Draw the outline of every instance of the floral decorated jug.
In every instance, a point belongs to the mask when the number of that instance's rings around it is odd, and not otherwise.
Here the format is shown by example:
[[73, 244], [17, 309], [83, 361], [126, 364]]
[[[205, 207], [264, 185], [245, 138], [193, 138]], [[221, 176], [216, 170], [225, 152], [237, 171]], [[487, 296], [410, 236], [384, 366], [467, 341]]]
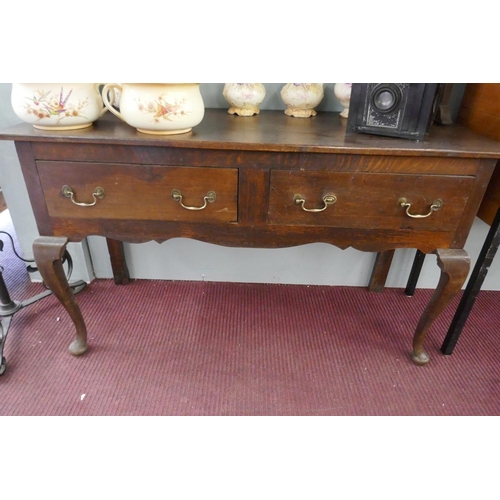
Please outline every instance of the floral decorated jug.
[[315, 116], [317, 113], [314, 108], [320, 104], [324, 96], [323, 85], [322, 83], [288, 83], [281, 89], [281, 97], [286, 106], [285, 113], [286, 115], [296, 117], [308, 117]]
[[[205, 108], [198, 83], [109, 83], [104, 86], [102, 93], [104, 103], [108, 109], [126, 123], [142, 133], [161, 135], [181, 134], [189, 132], [204, 119]], [[120, 96], [118, 103], [110, 95], [111, 90]], [[116, 104], [119, 109], [115, 109]]]
[[230, 114], [236, 114], [239, 116], [252, 116], [260, 113], [259, 105], [263, 102], [266, 92], [264, 85], [260, 83], [225, 83], [223, 91], [223, 95], [224, 97], [230, 105], [228, 112]]
[[88, 127], [106, 112], [99, 89], [100, 83], [12, 83], [11, 102], [13, 110], [20, 119], [31, 124], [36, 128], [50, 130], [74, 130]]
[[349, 109], [351, 94], [352, 87], [352, 83], [335, 83], [334, 90], [334, 95], [338, 100], [341, 105], [344, 109], [341, 111], [340, 116], [344, 118], [348, 118]]

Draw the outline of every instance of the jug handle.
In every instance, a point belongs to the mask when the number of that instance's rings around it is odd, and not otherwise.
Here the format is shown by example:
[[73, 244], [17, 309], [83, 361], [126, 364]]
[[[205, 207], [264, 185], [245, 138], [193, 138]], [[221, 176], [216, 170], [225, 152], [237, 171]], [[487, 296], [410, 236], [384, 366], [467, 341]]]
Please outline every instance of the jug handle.
[[115, 94], [114, 89], [118, 89], [122, 93], [123, 93], [121, 85], [114, 83], [107, 83], [102, 90], [102, 97], [105, 107], [104, 111], [108, 110], [111, 112], [123, 121], [125, 121], [122, 116], [120, 112], [115, 109], [112, 105], [109, 99], [108, 94], [111, 90], [112, 100], [113, 102], [115, 99]]
[[[101, 92], [100, 91], [100, 87], [106, 85], [103, 83], [94, 83], [94, 89], [97, 94], [102, 98]], [[105, 106], [103, 101], [103, 107], [99, 115], [99, 118], [103, 116], [106, 111], [108, 110], [106, 106]], [[114, 89], [111, 89], [111, 99], [114, 103], [115, 99], [115, 93]]]

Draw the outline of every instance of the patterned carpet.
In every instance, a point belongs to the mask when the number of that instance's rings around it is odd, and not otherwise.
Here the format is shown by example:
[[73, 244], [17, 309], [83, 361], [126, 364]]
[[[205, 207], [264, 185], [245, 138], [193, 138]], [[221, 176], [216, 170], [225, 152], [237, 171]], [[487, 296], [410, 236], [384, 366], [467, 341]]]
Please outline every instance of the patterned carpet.
[[[382, 294], [369, 293], [366, 288], [135, 280], [127, 286], [117, 286], [110, 280], [96, 280], [76, 296], [88, 326], [90, 350], [77, 359], [67, 351], [74, 334], [73, 324], [53, 295], [15, 313], [6, 344], [7, 371], [0, 378], [0, 415], [449, 415], [498, 415], [500, 411], [500, 365], [497, 354], [500, 341], [498, 334], [500, 292], [481, 292], [453, 356], [443, 356], [439, 350], [459, 298], [442, 314], [427, 337], [426, 347], [432, 361], [425, 367], [415, 366], [410, 358], [412, 333], [432, 291], [418, 289], [413, 297], [406, 297], [401, 289], [388, 289]], [[0, 260], [11, 297], [19, 301], [43, 291], [43, 285], [30, 283], [23, 263], [13, 257], [8, 240], [0, 235], [5, 244]]]

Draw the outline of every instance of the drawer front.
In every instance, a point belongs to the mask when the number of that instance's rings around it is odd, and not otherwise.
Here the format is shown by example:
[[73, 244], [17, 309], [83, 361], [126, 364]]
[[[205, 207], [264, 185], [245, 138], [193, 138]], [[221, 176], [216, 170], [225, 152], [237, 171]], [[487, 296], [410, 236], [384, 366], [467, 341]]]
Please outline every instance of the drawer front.
[[[314, 171], [271, 171], [271, 180], [268, 219], [269, 224], [342, 227], [370, 229], [409, 229], [450, 231], [456, 228], [475, 182], [474, 176], [459, 176], [352, 173], [338, 173]], [[435, 211], [431, 208], [439, 199], [443, 205]], [[406, 205], [401, 207], [402, 198], [406, 199]], [[332, 199], [323, 199], [332, 194]], [[415, 218], [410, 215], [425, 216]]]
[[[181, 167], [171, 167], [136, 165], [124, 165], [66, 162], [52, 162], [38, 161], [37, 167], [50, 217], [101, 219], [230, 222], [237, 222], [238, 169], [229, 168]], [[102, 188], [105, 195], [94, 202], [93, 194], [97, 188]], [[63, 186], [68, 186], [73, 193], [73, 201], [70, 193], [63, 194]], [[84, 203], [91, 206], [80, 206], [76, 203]], [[175, 189], [176, 197], [172, 196]]]

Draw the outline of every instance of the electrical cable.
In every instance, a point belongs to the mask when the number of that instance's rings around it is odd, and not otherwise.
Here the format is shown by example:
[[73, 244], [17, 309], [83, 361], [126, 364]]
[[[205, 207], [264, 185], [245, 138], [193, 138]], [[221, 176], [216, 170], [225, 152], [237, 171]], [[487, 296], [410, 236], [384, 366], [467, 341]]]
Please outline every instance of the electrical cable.
[[[17, 258], [18, 258], [24, 262], [28, 263], [32, 262], [36, 262], [35, 261], [34, 259], [25, 259], [18, 254], [15, 248], [14, 240], [12, 236], [7, 232], [2, 230], [1, 232], [0, 230], [0, 234], [4, 234], [8, 236], [10, 239], [13, 251]], [[3, 250], [3, 241], [2, 243], [0, 239], [0, 251]]]

